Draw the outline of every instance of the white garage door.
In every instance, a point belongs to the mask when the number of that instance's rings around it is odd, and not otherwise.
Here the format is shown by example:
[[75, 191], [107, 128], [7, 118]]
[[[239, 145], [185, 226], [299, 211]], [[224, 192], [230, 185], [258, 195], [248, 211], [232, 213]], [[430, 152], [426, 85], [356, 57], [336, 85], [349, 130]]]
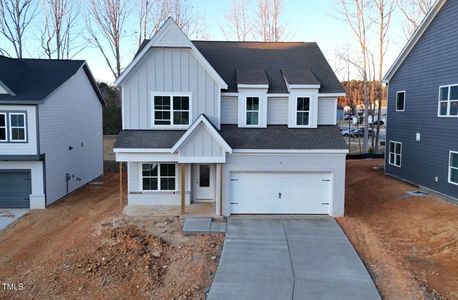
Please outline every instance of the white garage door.
[[237, 214], [329, 214], [332, 191], [332, 177], [331, 173], [284, 173], [272, 172], [266, 173], [245, 172], [241, 173], [232, 173], [231, 180], [231, 213]]

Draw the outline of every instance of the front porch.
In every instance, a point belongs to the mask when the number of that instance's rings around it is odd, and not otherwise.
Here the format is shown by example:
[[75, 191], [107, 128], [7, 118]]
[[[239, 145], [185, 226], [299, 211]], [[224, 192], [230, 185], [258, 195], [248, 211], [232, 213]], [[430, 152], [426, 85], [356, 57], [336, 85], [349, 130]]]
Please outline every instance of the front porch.
[[[179, 214], [212, 215], [219, 216], [223, 215], [223, 167], [226, 161], [226, 153], [232, 153], [232, 149], [224, 140], [215, 128], [205, 116], [201, 114], [185, 133], [176, 132], [170, 133], [175, 135], [171, 141], [158, 148], [126, 148], [118, 147], [114, 149], [117, 161], [127, 163], [128, 183], [128, 205], [149, 206], [170, 206], [164, 211], [173, 211], [178, 206]], [[134, 138], [127, 136], [118, 138], [117, 144], [131, 146], [132, 140], [139, 141], [141, 137]], [[170, 134], [163, 135], [164, 131], [150, 131], [148, 136], [154, 135], [156, 141], [168, 139]], [[208, 203], [204, 205], [199, 203]]]
[[[123, 209], [123, 213], [128, 216], [135, 217], [148, 217], [152, 216], [171, 217], [177, 217], [182, 216], [181, 211], [181, 205], [128, 205]], [[210, 202], [206, 203], [202, 202], [196, 202], [190, 204], [185, 207], [185, 211], [184, 216], [199, 217], [208, 217], [216, 219], [222, 218], [223, 217], [216, 214], [216, 202]]]

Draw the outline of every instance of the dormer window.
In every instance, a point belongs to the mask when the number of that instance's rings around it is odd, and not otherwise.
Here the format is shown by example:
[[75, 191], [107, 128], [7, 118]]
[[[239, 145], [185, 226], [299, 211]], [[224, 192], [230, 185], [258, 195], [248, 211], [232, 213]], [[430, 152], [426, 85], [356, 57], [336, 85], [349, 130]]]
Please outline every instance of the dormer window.
[[246, 125], [249, 126], [255, 126], [259, 125], [259, 106], [260, 98], [258, 97], [246, 97]]
[[309, 124], [310, 110], [310, 98], [308, 97], [297, 97], [297, 106], [296, 121], [296, 125], [299, 126], [308, 126]]
[[178, 94], [155, 93], [153, 97], [153, 106], [154, 110], [153, 115], [153, 122], [152, 122], [154, 126], [190, 126], [190, 117], [191, 97], [190, 95]]

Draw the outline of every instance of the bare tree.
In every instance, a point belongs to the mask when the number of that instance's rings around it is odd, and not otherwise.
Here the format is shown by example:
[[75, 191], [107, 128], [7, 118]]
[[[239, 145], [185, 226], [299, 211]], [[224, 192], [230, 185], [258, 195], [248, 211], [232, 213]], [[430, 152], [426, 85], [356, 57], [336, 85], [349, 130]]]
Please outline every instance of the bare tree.
[[258, 18], [259, 16], [258, 25], [258, 33], [263, 41], [267, 41], [276, 42], [281, 40], [283, 36], [283, 27], [280, 23], [280, 13], [281, 5], [280, 0], [258, 0]]
[[368, 131], [369, 127], [368, 120], [369, 97], [368, 74], [368, 57], [369, 53], [367, 45], [367, 35], [370, 25], [368, 18], [368, 7], [369, 5], [368, 0], [340, 0], [342, 10], [341, 13], [344, 17], [344, 21], [347, 23], [357, 38], [360, 52], [360, 64], [353, 62], [353, 64], [360, 72], [363, 82], [364, 116], [364, 129], [363, 152], [367, 154], [368, 148]]
[[224, 28], [227, 26], [221, 26], [221, 29], [226, 38], [226, 39], [230, 39], [230, 36], [235, 35], [237, 41], [246, 41], [248, 37], [252, 30], [252, 25], [249, 20], [248, 11], [248, 4], [247, 0], [233, 0], [231, 6], [230, 12], [226, 16], [228, 30]]
[[405, 18], [404, 31], [407, 38], [409, 38], [419, 26], [424, 17], [432, 7], [436, 0], [399, 0], [399, 6], [401, 11]]
[[[35, 16], [37, 7], [35, 1], [31, 0], [0, 0], [0, 34], [4, 36], [9, 41], [13, 47], [17, 58], [23, 58], [24, 42], [24, 36], [26, 30]], [[0, 45], [0, 51], [5, 54], [8, 54], [7, 50]]]
[[89, 42], [99, 49], [114, 77], [116, 78], [120, 75], [122, 70], [121, 63], [121, 40], [125, 22], [129, 14], [129, 11], [126, 0], [90, 0], [90, 4], [89, 17], [87, 21], [87, 29], [89, 36]]
[[138, 11], [138, 45], [140, 46], [143, 40], [151, 37], [170, 16], [177, 24], [184, 33], [192, 38], [202, 39], [208, 37], [208, 33], [206, 30], [206, 25], [201, 16], [195, 12], [195, 10], [187, 0], [138, 0], [140, 3], [140, 8]]
[[173, 18], [182, 31], [188, 36], [192, 38], [199, 39], [206, 39], [210, 36], [206, 29], [206, 24], [203, 17], [197, 12], [195, 10], [189, 2], [188, 0], [169, 0], [169, 5], [168, 3], [169, 8], [168, 15]]
[[71, 58], [71, 53], [75, 50], [76, 54], [84, 48], [80, 45], [72, 45], [76, 38], [72, 35], [77, 16], [75, 9], [74, 2], [70, 0], [45, 0], [44, 3], [43, 13], [44, 17], [44, 26], [41, 37], [41, 44], [46, 56], [50, 59], [54, 57], [57, 59], [67, 59]]
[[[374, 5], [376, 9], [377, 14], [374, 21], [378, 28], [378, 54], [379, 58], [378, 65], [378, 80], [379, 86], [377, 90], [378, 91], [377, 98], [378, 103], [377, 114], [376, 137], [375, 144], [378, 150], [380, 134], [380, 130], [381, 112], [383, 97], [383, 82], [382, 84], [384, 59], [389, 42], [388, 37], [388, 33], [391, 25], [392, 17], [394, 11], [396, 6], [395, 0], [372, 0]], [[374, 123], [374, 117], [373, 120]]]
[[139, 21], [138, 40], [138, 46], [140, 46], [144, 39], [150, 38], [159, 28], [167, 18], [169, 14], [169, 5], [168, 1], [164, 0], [139, 0], [140, 8], [138, 12]]

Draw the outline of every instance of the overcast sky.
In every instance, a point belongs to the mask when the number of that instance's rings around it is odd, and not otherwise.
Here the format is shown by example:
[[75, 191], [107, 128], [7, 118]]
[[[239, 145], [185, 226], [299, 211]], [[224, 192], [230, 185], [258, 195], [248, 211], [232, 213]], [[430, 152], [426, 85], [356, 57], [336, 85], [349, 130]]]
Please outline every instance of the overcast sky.
[[[333, 68], [337, 66], [336, 50], [347, 45], [354, 51], [358, 51], [356, 40], [351, 30], [340, 18], [338, 0], [282, 0], [281, 22], [285, 25], [285, 41], [317, 42]], [[225, 16], [231, 5], [231, 0], [189, 0], [196, 14], [202, 17], [211, 40], [226, 40], [220, 28], [225, 25]], [[98, 50], [87, 46], [83, 51], [76, 55], [75, 59], [83, 59], [87, 60], [92, 71], [97, 79], [109, 82], [113, 82], [113, 77]], [[406, 42], [402, 24], [403, 20], [398, 11], [394, 16], [392, 27], [390, 31], [390, 45], [386, 57], [385, 72], [392, 63]], [[133, 15], [126, 24], [123, 42], [123, 67], [127, 66], [137, 49], [135, 15]], [[32, 25], [32, 32], [26, 37], [26, 57], [43, 57], [38, 40], [40, 34], [38, 29], [42, 26], [42, 17], [38, 16]], [[256, 0], [251, 0], [249, 10], [255, 21], [256, 15]], [[6, 42], [4, 38], [0, 36], [0, 43], [3, 47]], [[81, 12], [85, 9], [85, 2], [81, 1]], [[82, 32], [84, 29], [84, 18], [80, 22]], [[356, 71], [351, 77], [357, 77]], [[376, 36], [373, 31], [371, 35]]]

